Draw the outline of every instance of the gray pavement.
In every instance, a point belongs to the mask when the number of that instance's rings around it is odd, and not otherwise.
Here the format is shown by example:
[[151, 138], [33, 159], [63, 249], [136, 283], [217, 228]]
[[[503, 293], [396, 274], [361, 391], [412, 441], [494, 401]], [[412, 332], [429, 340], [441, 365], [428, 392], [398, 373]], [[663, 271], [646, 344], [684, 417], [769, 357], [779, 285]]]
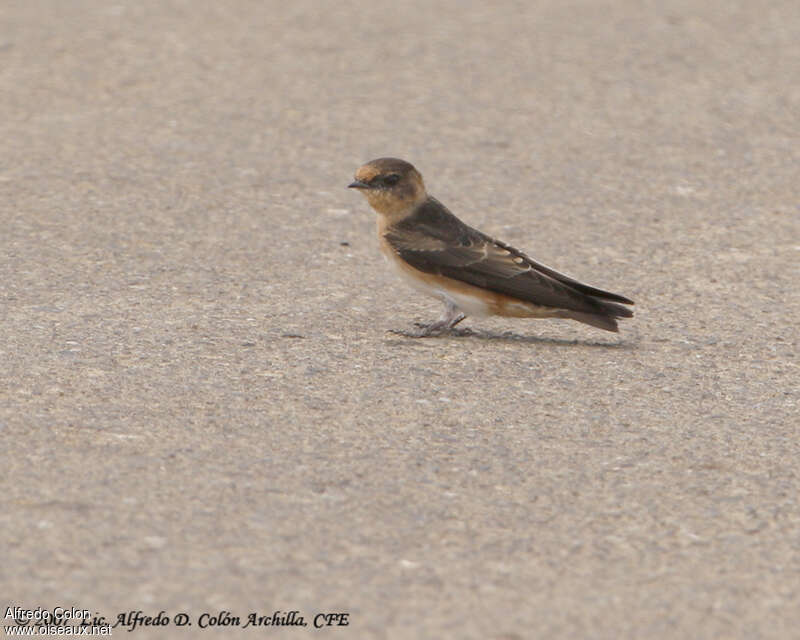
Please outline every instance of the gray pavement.
[[[136, 630], [141, 637], [305, 637], [309, 628], [198, 630], [200, 614], [288, 611], [350, 613], [349, 627], [315, 633], [350, 638], [800, 638], [800, 478], [798, 337], [800, 254], [800, 6], [797, 2], [354, 2], [130, 2], [5, 0], [0, 9], [0, 431], [3, 450], [0, 586], [1, 606], [84, 607], [110, 618], [128, 610], [191, 614], [195, 627]], [[616, 336], [568, 321], [466, 320], [477, 335], [413, 341], [386, 332], [436, 317], [439, 305], [407, 290], [386, 268], [374, 236], [374, 213], [346, 186], [358, 164], [383, 154], [403, 157], [419, 167], [431, 191], [465, 221], [576, 277], [635, 299], [637, 315]]]

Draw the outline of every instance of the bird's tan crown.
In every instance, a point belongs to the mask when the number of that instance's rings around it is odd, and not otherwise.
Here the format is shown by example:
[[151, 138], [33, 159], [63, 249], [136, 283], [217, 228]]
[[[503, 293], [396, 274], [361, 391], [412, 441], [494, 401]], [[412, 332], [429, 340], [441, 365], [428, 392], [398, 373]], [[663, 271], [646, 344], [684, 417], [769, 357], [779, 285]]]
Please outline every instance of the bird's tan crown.
[[413, 165], [401, 159], [387, 157], [373, 160], [363, 165], [357, 171], [354, 178], [368, 183], [378, 176], [385, 175], [397, 174], [402, 178], [415, 174], [419, 177], [419, 174]]

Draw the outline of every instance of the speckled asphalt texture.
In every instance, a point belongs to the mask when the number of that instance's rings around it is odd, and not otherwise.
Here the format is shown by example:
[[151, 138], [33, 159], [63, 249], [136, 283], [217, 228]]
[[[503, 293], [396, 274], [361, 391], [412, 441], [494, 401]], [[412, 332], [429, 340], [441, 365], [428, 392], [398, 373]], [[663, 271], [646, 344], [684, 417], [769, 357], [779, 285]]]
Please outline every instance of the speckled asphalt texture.
[[[474, 638], [790, 638], [800, 629], [800, 431], [798, 349], [800, 305], [800, 5], [796, 2], [374, 2], [4, 1], [0, 9], [0, 382], [2, 606], [84, 607], [110, 618], [130, 610], [246, 615], [298, 609], [309, 623], [318, 612], [349, 612], [347, 629], [227, 629], [223, 637]], [[376, 246], [374, 212], [346, 186], [360, 163], [386, 154], [405, 158], [421, 169], [430, 191], [465, 221], [570, 275], [634, 299], [636, 315], [617, 335], [558, 320], [467, 319], [474, 336], [412, 340], [387, 332], [436, 318], [440, 305], [408, 290], [387, 268]], [[222, 637], [195, 627], [136, 631], [135, 637]]]

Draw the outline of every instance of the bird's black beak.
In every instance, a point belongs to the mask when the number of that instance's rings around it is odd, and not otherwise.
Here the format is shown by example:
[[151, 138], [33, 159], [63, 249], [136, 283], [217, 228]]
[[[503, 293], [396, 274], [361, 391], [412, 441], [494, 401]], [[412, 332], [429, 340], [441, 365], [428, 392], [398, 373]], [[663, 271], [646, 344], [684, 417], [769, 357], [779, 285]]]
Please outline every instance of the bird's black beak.
[[368, 189], [369, 185], [365, 182], [360, 180], [355, 180], [347, 186], [349, 187], [347, 188], [364, 189]]

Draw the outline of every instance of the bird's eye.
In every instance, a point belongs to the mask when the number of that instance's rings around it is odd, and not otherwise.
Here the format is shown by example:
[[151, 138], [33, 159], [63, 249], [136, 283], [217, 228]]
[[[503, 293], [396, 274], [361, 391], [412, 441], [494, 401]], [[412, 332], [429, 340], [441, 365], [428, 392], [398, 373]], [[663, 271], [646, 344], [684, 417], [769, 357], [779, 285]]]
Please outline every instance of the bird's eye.
[[401, 177], [397, 174], [391, 174], [386, 176], [383, 181], [385, 185], [390, 186], [395, 186], [399, 181]]

